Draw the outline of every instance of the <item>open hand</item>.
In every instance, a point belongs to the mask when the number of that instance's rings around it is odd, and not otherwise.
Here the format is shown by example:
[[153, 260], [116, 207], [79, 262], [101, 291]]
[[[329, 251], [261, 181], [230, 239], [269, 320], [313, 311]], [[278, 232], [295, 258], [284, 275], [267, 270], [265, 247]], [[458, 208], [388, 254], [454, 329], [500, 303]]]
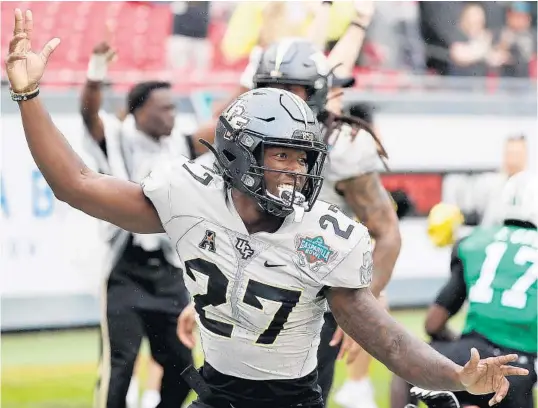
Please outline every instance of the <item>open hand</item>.
[[500, 402], [506, 395], [509, 387], [509, 383], [505, 376], [518, 375], [528, 375], [528, 370], [522, 368], [506, 365], [506, 364], [517, 360], [518, 356], [514, 354], [496, 357], [492, 357], [481, 360], [477, 350], [474, 347], [471, 351], [471, 357], [460, 373], [460, 380], [470, 394], [483, 394], [496, 393], [489, 402], [490, 406]]
[[195, 334], [196, 325], [195, 316], [195, 309], [193, 304], [192, 304], [183, 309], [178, 319], [177, 328], [177, 333], [178, 337], [183, 344], [189, 349], [193, 349], [196, 343]]
[[47, 43], [39, 54], [32, 51], [31, 46], [31, 40], [33, 28], [33, 19], [31, 10], [27, 10], [24, 15], [20, 9], [15, 9], [14, 14], [15, 22], [13, 36], [9, 44], [9, 53], [6, 62], [6, 71], [12, 90], [17, 93], [27, 93], [32, 91], [37, 88], [39, 81], [43, 75], [48, 59], [60, 42], [59, 38], [54, 38]]

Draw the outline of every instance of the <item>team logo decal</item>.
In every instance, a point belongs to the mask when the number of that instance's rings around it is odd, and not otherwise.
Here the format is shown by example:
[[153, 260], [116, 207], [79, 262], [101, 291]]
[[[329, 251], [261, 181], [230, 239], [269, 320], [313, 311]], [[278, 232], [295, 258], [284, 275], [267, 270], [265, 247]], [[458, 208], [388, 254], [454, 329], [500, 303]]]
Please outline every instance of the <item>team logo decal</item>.
[[255, 251], [250, 246], [249, 242], [241, 238], [237, 238], [237, 241], [235, 246], [238, 251], [240, 254], [243, 260], [247, 260], [248, 259], [253, 255]]
[[363, 254], [363, 262], [360, 268], [360, 281], [362, 285], [369, 285], [372, 279], [373, 265], [373, 259], [372, 252], [369, 250]]
[[206, 230], [205, 236], [199, 245], [199, 248], [204, 249], [206, 249], [212, 252], [216, 252], [216, 234], [215, 232], [210, 230]]
[[[241, 100], [237, 100], [233, 105], [231, 105], [227, 111], [223, 113], [223, 116], [234, 130], [238, 130], [243, 128], [249, 123], [249, 119], [244, 116], [245, 108]], [[233, 134], [227, 130], [224, 136], [227, 140], [233, 140]]]
[[321, 266], [326, 264], [333, 260], [336, 257], [337, 253], [328, 246], [324, 241], [323, 237], [319, 236], [313, 238], [300, 236], [298, 235], [295, 239], [296, 249], [299, 256], [300, 265], [303, 266], [309, 265], [312, 270], [318, 270]]

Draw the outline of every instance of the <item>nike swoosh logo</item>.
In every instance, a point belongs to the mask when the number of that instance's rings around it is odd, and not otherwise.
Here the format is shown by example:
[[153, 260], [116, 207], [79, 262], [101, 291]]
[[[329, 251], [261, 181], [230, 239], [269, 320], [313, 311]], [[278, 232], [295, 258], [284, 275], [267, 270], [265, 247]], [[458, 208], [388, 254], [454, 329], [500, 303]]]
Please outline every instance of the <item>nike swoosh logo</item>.
[[264, 266], [269, 268], [278, 267], [283, 267], [287, 265], [272, 264], [269, 264], [266, 260], [264, 263]]

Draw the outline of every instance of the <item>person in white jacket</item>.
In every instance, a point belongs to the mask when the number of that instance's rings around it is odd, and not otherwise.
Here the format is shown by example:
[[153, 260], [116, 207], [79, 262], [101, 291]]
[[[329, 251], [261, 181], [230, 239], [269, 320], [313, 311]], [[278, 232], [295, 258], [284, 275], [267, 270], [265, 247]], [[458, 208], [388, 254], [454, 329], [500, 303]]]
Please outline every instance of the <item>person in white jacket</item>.
[[[145, 335], [148, 339], [153, 359], [164, 368], [160, 393], [160, 407], [178, 407], [191, 389], [183, 380], [180, 373], [193, 362], [191, 352], [175, 336], [177, 317], [189, 301], [183, 280], [178, 257], [166, 234], [132, 234], [107, 223], [112, 256], [109, 273], [104, 282], [103, 304], [101, 328], [102, 339], [100, 373], [96, 394], [96, 406], [100, 408], [124, 408], [126, 399], [141, 341]], [[160, 81], [149, 81], [136, 84], [127, 95], [126, 117], [122, 120], [115, 115], [101, 110], [102, 88], [108, 64], [115, 53], [106, 41], [96, 45], [90, 59], [86, 82], [82, 91], [80, 111], [87, 133], [86, 146], [98, 163], [99, 171], [122, 179], [140, 182], [159, 161], [168, 159], [175, 154], [190, 155], [188, 138], [177, 134], [175, 123], [175, 108], [169, 83]], [[153, 407], [159, 400], [153, 396]]]

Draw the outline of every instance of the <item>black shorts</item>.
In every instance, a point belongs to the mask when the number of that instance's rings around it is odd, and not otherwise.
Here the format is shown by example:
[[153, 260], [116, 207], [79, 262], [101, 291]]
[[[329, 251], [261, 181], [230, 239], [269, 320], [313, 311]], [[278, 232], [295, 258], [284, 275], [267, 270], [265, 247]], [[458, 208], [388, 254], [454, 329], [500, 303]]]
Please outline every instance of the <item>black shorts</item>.
[[[235, 408], [238, 406], [229, 404], [227, 405], [222, 405], [214, 404], [216, 405], [206, 403], [199, 400], [194, 400], [187, 408]], [[276, 401], [272, 406], [275, 408], [289, 408], [289, 405], [283, 405]], [[306, 407], [310, 408], [316, 407], [313, 405], [295, 405], [290, 408], [301, 408]], [[323, 404], [320, 403], [316, 408], [323, 408]], [[253, 407], [257, 407], [257, 403], [256, 405], [250, 405]]]
[[202, 377], [209, 390], [208, 394], [198, 398], [190, 407], [195, 408], [310, 408], [323, 408], [320, 389], [317, 383], [317, 374], [316, 370], [304, 377], [291, 380], [249, 380], [222, 374], [206, 362], [200, 371]]
[[[535, 367], [536, 356], [511, 349], [498, 346], [490, 342], [482, 336], [476, 333], [470, 333], [462, 336], [458, 341], [446, 342], [435, 341], [430, 344], [433, 348], [454, 362], [462, 366], [466, 364], [470, 358], [470, 351], [473, 346], [479, 351], [481, 358], [485, 358], [513, 353], [517, 353], [520, 357], [518, 361], [510, 364], [529, 370], [529, 376], [516, 376], [508, 377], [510, 384], [510, 388], [508, 393], [504, 400], [495, 407], [502, 408], [534, 408], [533, 387], [536, 382], [537, 378]], [[488, 403], [492, 395], [486, 395], [478, 396], [463, 392], [454, 393], [462, 405], [476, 405], [480, 407], [489, 408]]]

